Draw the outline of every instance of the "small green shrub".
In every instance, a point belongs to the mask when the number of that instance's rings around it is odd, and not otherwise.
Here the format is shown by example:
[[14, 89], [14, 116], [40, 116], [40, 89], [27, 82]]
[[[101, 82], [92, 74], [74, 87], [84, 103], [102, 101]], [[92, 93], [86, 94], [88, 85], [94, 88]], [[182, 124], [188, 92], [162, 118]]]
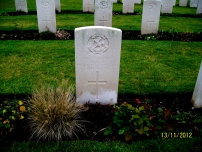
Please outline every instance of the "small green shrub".
[[150, 36], [145, 36], [145, 40], [156, 40], [157, 39], [155, 35], [148, 35]]
[[7, 16], [9, 15], [5, 12], [1, 12], [0, 16]]
[[28, 103], [30, 110], [28, 113], [29, 125], [32, 133], [31, 134], [31, 138], [34, 138], [51, 141], [59, 141], [63, 139], [63, 138], [70, 139], [74, 137], [79, 132], [85, 133], [85, 128], [83, 124], [85, 122], [82, 117], [81, 115], [83, 106], [75, 102], [75, 99], [72, 93], [72, 87], [66, 87], [68, 86], [68, 82], [67, 81], [63, 81], [61, 85], [56, 88], [52, 88], [50, 87], [46, 89], [43, 86], [41, 89], [34, 91], [31, 98]]
[[163, 132], [190, 132], [198, 135], [202, 134], [200, 129], [202, 125], [202, 117], [200, 114], [196, 114], [192, 111], [188, 112], [183, 111], [181, 112], [173, 112], [169, 109], [166, 109], [162, 107], [156, 108], [151, 108], [149, 104], [149, 100], [142, 102], [138, 99], [136, 99], [137, 107], [133, 107], [132, 105], [125, 102], [123, 103], [119, 106], [115, 106], [114, 114], [113, 119], [113, 123], [105, 130], [104, 135], [112, 135], [124, 137], [125, 141], [130, 141], [134, 139], [135, 138], [142, 137], [146, 137], [142, 135], [151, 136], [159, 136]]
[[11, 133], [15, 130], [22, 120], [24, 120], [25, 116], [25, 115], [27, 108], [21, 100], [20, 101], [14, 100], [10, 101], [6, 100], [7, 101], [3, 101], [0, 105], [0, 135], [5, 135]]
[[[171, 119], [172, 119], [174, 126], [175, 130], [180, 132], [182, 129], [182, 127], [184, 131], [191, 132], [193, 129], [191, 128], [194, 128], [195, 131], [200, 131], [200, 134], [202, 134], [202, 133], [199, 128], [202, 124], [202, 116], [197, 114], [193, 114], [195, 113], [191, 111], [187, 112], [179, 112], [179, 111], [173, 115]], [[186, 128], [185, 126], [186, 124]]]
[[132, 106], [132, 105], [125, 102], [120, 105], [121, 106], [116, 106], [115, 109], [113, 120], [113, 125], [107, 128], [104, 133], [105, 135], [109, 135], [115, 133], [117, 133], [122, 136], [123, 135], [125, 140], [128, 141], [132, 140], [133, 138], [134, 137], [138, 135], [142, 135], [144, 134], [148, 136], [149, 136], [149, 128], [151, 125], [147, 113], [146, 115], [146, 110], [144, 110], [144, 106], [141, 106], [136, 108]]

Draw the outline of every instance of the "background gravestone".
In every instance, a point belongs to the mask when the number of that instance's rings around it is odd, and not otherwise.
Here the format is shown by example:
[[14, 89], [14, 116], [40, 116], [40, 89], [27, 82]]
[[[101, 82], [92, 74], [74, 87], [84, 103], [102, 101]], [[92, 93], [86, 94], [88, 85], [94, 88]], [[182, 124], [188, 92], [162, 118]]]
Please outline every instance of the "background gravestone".
[[97, 26], [107, 26], [111, 27], [112, 25], [112, 4], [110, 0], [96, 0], [95, 2], [95, 6], [94, 21], [94, 25]]
[[142, 35], [147, 34], [152, 34], [152, 33], [156, 34], [158, 33], [158, 29], [160, 17], [161, 0], [145, 0], [143, 6], [142, 22], [141, 27], [141, 33]]
[[15, 0], [15, 3], [16, 11], [19, 11], [26, 12], [27, 14], [28, 10], [27, 5], [27, 1], [25, 0]]
[[83, 0], [83, 12], [90, 12], [94, 13], [94, 0]]
[[117, 3], [117, 0], [110, 0], [112, 4], [112, 10], [113, 8], [113, 3]]
[[59, 12], [61, 12], [60, 0], [55, 0], [55, 9]]
[[198, 6], [197, 9], [197, 14], [202, 14], [202, 0], [199, 0]]
[[76, 101], [80, 103], [85, 103], [90, 101], [90, 103], [94, 103], [98, 102], [102, 104], [116, 104], [117, 102], [118, 89], [119, 73], [120, 61], [121, 45], [122, 31], [119, 29], [109, 27], [95, 26], [91, 26], [87, 27], [75, 28], [75, 55], [76, 65], [75, 63], [76, 69]]
[[53, 0], [36, 0], [37, 10], [37, 15], [38, 23], [39, 33], [46, 31], [49, 31], [55, 33], [56, 31], [56, 23], [55, 6], [55, 1]]
[[162, 0], [162, 4], [161, 13], [172, 13], [173, 8], [174, 0]]
[[134, 0], [135, 4], [141, 4], [141, 0]]
[[199, 0], [190, 0], [190, 7], [197, 7]]
[[192, 98], [192, 103], [195, 108], [202, 108], [202, 62], [201, 64], [198, 75], [195, 87]]
[[134, 13], [134, 5], [135, 1], [133, 0], [122, 0], [123, 4], [123, 8], [122, 12], [125, 13]]
[[187, 6], [187, 4], [188, 0], [180, 0], [179, 2], [179, 6]]
[[173, 6], [177, 5], [176, 4], [176, 0], [173, 1]]
[[117, 0], [109, 0], [113, 3], [117, 3]]

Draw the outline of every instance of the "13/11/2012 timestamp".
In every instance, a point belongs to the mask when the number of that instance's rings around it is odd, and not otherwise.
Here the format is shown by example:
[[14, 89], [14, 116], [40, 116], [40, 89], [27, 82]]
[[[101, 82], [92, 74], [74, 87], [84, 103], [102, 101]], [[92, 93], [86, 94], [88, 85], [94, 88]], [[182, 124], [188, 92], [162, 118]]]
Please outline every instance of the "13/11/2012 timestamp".
[[192, 138], [192, 132], [162, 132], [161, 134], [162, 138]]

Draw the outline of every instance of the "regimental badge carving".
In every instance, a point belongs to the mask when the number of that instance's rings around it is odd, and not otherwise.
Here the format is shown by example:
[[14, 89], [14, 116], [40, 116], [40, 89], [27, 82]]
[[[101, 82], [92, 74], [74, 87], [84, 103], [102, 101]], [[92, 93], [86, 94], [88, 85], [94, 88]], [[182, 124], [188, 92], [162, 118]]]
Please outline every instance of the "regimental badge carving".
[[154, 10], [156, 6], [156, 3], [149, 3], [149, 10]]
[[49, 1], [42, 1], [41, 4], [42, 4], [42, 8], [46, 8], [45, 9], [49, 7]]
[[94, 54], [102, 54], [107, 51], [109, 46], [109, 42], [107, 38], [105, 36], [101, 35], [94, 35], [89, 38], [87, 46], [90, 52], [92, 52]]
[[106, 9], [108, 7], [108, 3], [105, 1], [101, 1], [100, 4], [100, 8], [102, 9]]

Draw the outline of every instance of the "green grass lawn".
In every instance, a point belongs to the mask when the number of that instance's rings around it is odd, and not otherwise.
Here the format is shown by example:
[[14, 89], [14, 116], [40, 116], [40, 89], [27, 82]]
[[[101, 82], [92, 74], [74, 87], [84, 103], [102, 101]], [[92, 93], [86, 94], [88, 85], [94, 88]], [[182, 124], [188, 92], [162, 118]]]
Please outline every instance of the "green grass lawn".
[[[175, 17], [161, 16], [160, 20], [159, 29], [160, 30], [162, 29], [166, 31], [173, 30], [179, 32], [198, 32], [202, 31], [202, 18], [180, 17]], [[12, 31], [13, 30], [38, 30], [37, 16], [35, 15], [23, 15], [25, 16], [19, 15], [21, 16], [0, 16], [0, 22], [1, 20], [0, 29], [1, 31], [6, 30]], [[78, 27], [87, 26], [93, 26], [94, 24], [94, 18], [93, 14], [59, 14], [61, 15], [57, 15], [57, 29], [60, 29], [73, 30]], [[113, 17], [113, 21], [112, 23], [113, 27], [118, 28], [124, 30], [141, 30], [141, 15], [114, 15]]]
[[[191, 42], [165, 41], [129, 41], [122, 41], [122, 46], [119, 85], [119, 93], [148, 94], [158, 93], [191, 92], [193, 91], [201, 61], [202, 53], [201, 49], [202, 47], [202, 42]], [[56, 83], [56, 80], [69, 79], [72, 84], [75, 84], [75, 73], [74, 40], [69, 40], [63, 41], [59, 40], [51, 41], [34, 41], [10, 40], [8, 41], [0, 41], [1, 46], [0, 51], [1, 60], [0, 65], [0, 72], [1, 81], [0, 86], [1, 94], [30, 93], [31, 89], [35, 86], [37, 87], [45, 83]]]
[[[159, 41], [124, 40], [122, 42], [119, 87], [119, 94], [124, 94], [131, 93], [136, 95], [192, 93], [194, 88], [202, 58], [202, 42]], [[32, 90], [38, 88], [43, 85], [56, 85], [63, 79], [69, 79], [75, 90], [75, 49], [73, 40], [41, 40], [37, 41], [31, 40], [0, 40], [0, 96], [9, 94], [13, 95], [26, 94], [30, 94]], [[71, 141], [58, 143], [54, 142], [44, 143], [46, 142], [12, 142], [4, 140], [0, 138], [0, 151], [7, 151], [11, 152], [24, 151], [67, 151], [75, 152], [80, 151], [87, 152], [92, 151], [101, 152], [110, 151], [115, 152], [136, 151], [140, 152], [149, 151], [201, 151], [202, 138], [182, 139], [162, 139], [159, 136], [159, 139], [145, 140], [140, 140], [129, 143], [125, 143], [118, 141], [109, 141], [103, 142], [84, 140]], [[160, 18], [159, 30], [183, 32], [202, 32], [202, 17], [196, 14], [196, 8], [174, 6], [172, 15], [167, 16], [163, 15]], [[62, 13], [57, 13], [56, 17], [57, 21], [57, 29], [73, 30], [78, 27], [86, 26], [90, 26], [94, 24], [94, 14], [82, 14], [82, 0], [61, 0], [61, 7]], [[27, 0], [28, 7], [28, 11], [32, 13], [26, 15], [8, 16], [0, 16], [0, 31], [27, 30], [38, 30], [36, 10], [36, 1], [32, 0]], [[122, 3], [115, 3], [112, 10], [120, 15], [113, 15], [113, 26], [122, 30], [140, 30], [141, 26], [141, 15], [143, 5], [135, 5], [135, 13], [138, 15], [122, 15]], [[0, 0], [0, 15], [3, 12], [15, 12], [14, 0]], [[191, 17], [181, 17], [187, 15]], [[77, 14], [72, 11], [80, 12]], [[180, 2], [177, 0], [177, 4]]]
[[40, 152], [38, 151], [45, 152], [54, 152], [56, 151], [67, 152], [118, 152], [163, 152], [161, 151], [167, 152], [175, 151], [182, 152], [188, 152], [193, 151], [198, 152], [202, 149], [201, 145], [202, 139], [200, 138], [193, 138], [191, 139], [167, 139], [147, 140], [137, 141], [130, 143], [125, 143], [117, 141], [103, 142], [86, 140], [84, 141], [80, 140], [76, 141], [65, 142], [61, 142], [58, 144], [54, 142], [45, 143], [41, 142], [35, 143], [37, 142], [14, 142], [11, 147], [7, 146], [4, 150], [6, 151], [13, 152], [22, 152], [20, 151], [27, 152]]

